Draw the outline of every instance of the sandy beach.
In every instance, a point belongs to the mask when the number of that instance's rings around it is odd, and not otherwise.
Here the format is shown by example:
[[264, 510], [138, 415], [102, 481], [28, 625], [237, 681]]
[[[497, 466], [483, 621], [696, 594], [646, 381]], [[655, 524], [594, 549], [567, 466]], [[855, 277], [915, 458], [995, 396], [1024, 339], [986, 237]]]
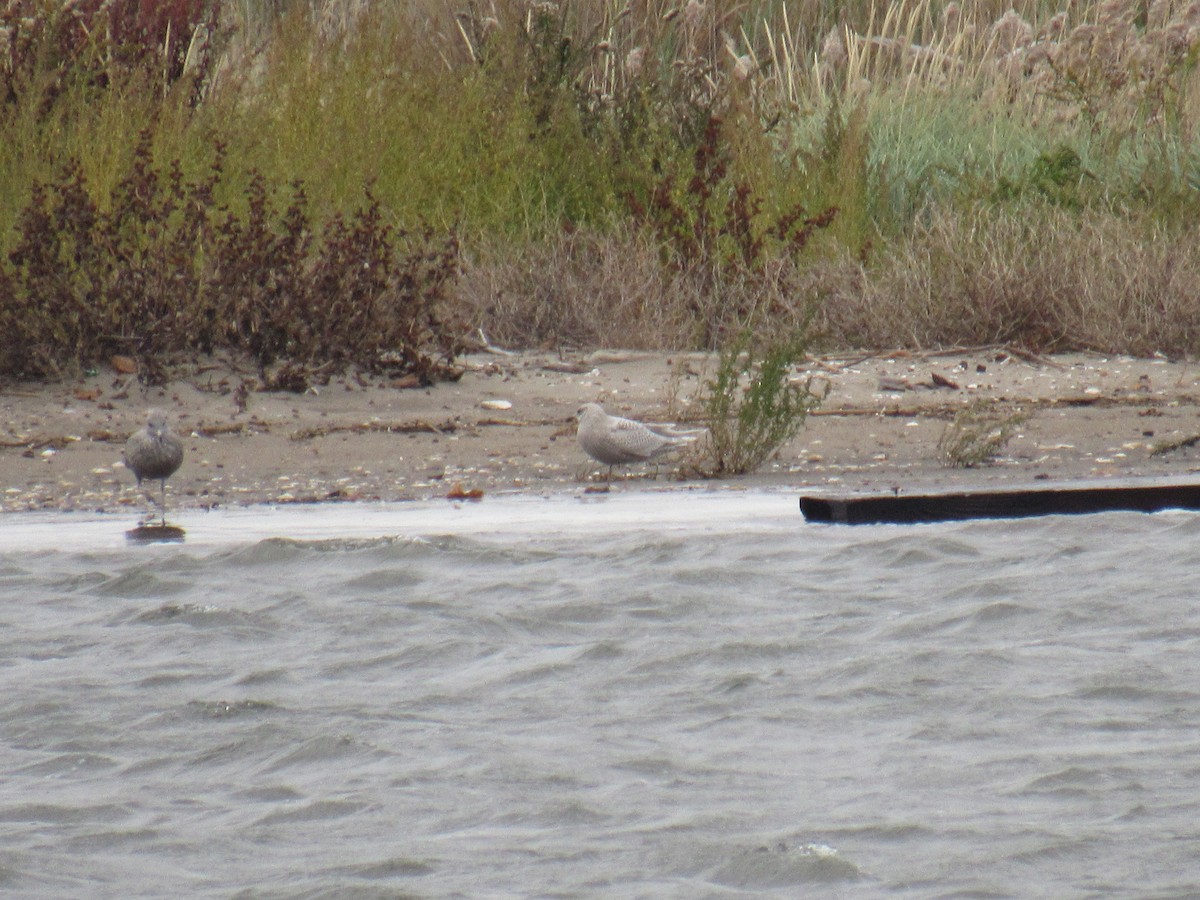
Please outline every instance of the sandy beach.
[[[650, 421], [685, 421], [696, 414], [692, 403], [715, 362], [705, 354], [659, 354], [603, 350], [579, 354], [483, 353], [461, 359], [462, 379], [421, 388], [361, 374], [338, 377], [305, 393], [259, 392], [256, 374], [228, 362], [210, 362], [182, 371], [166, 388], [143, 389], [134, 378], [107, 368], [73, 383], [10, 385], [0, 390], [0, 476], [3, 511], [79, 510], [149, 514], [154, 483], [138, 490], [120, 458], [124, 439], [142, 424], [146, 408], [161, 407], [185, 441], [186, 459], [167, 488], [168, 510], [264, 504], [386, 500], [582, 491], [601, 483], [606, 469], [588, 460], [575, 441], [574, 412], [582, 402], [599, 401], [609, 412]], [[754, 475], [729, 479], [687, 479], [687, 459], [627, 469], [611, 489], [751, 487], [910, 490], [939, 486], [1192, 474], [1200, 469], [1200, 451], [1185, 442], [1200, 431], [1200, 367], [1190, 362], [1077, 354], [1042, 358], [999, 347], [924, 354], [855, 352], [810, 358], [798, 374], [829, 395], [796, 438]], [[938, 461], [937, 442], [955, 411], [976, 400], [1027, 414], [1025, 423], [992, 464], [970, 469], [947, 468]], [[1161, 453], [1165, 443], [1186, 444]]]

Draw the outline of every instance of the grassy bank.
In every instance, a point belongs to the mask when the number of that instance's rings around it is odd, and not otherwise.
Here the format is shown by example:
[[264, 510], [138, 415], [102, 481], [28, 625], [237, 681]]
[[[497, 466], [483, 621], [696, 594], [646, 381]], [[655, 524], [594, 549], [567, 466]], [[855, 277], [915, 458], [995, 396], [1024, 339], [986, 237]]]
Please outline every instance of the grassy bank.
[[1194, 354], [1200, 322], [1200, 160], [1195, 153], [1200, 7], [1175, 2], [1027, 3], [854, 2], [558, 2], [420, 0], [403, 3], [171, 0], [148, 13], [138, 5], [22, 0], [0, 14], [0, 327], [9, 338], [0, 367], [10, 378], [62, 374], [122, 351], [159, 365], [173, 354], [229, 349], [251, 354], [262, 366], [344, 364], [413, 369], [431, 377], [481, 328], [493, 342], [521, 346], [603, 344], [664, 348], [721, 346], [746, 329], [772, 335], [812, 322], [828, 344], [920, 347], [1006, 342], [1037, 350], [1088, 348], [1116, 352]]

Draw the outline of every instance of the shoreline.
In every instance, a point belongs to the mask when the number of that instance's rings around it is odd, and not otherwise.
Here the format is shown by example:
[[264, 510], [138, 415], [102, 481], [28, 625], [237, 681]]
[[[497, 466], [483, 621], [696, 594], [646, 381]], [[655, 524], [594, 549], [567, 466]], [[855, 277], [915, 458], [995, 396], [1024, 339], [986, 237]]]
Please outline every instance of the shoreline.
[[[185, 463], [167, 485], [168, 518], [171, 511], [275, 504], [420, 500], [476, 496], [581, 492], [600, 483], [606, 468], [590, 462], [575, 442], [574, 412], [582, 402], [599, 401], [610, 413], [657, 421], [686, 420], [689, 405], [713, 367], [714, 356], [603, 350], [569, 356], [534, 352], [461, 358], [462, 379], [422, 388], [353, 372], [303, 394], [253, 392], [255, 377], [231, 364], [208, 361], [163, 387], [143, 391], [134, 378], [108, 369], [77, 381], [0, 388], [0, 474], [4, 513], [40, 510], [151, 513], [150, 482], [139, 491], [120, 460], [125, 437], [142, 424], [146, 408], [160, 406], [185, 443]], [[996, 347], [924, 354], [850, 353], [809, 358], [798, 374], [830, 393], [796, 438], [755, 474], [733, 478], [678, 480], [677, 465], [630, 467], [613, 480], [612, 490], [724, 488], [831, 489], [848, 492], [1010, 485], [1024, 482], [1190, 475], [1200, 470], [1200, 450], [1188, 445], [1155, 454], [1165, 442], [1185, 442], [1200, 431], [1200, 366], [1190, 362], [1072, 354], [1044, 358]], [[937, 459], [937, 442], [955, 411], [975, 401], [1027, 414], [1025, 422], [992, 463], [971, 469], [946, 469]]]

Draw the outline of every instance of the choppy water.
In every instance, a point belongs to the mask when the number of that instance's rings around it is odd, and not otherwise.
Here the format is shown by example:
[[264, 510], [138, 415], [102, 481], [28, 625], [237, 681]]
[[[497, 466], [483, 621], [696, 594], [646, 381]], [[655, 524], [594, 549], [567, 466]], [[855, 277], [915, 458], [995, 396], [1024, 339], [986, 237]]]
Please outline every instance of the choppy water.
[[117, 518], [12, 516], [0, 522], [0, 893], [34, 896], [454, 897], [981, 897], [1198, 896], [1200, 883], [1200, 516], [1181, 513], [857, 528], [804, 525], [793, 494], [619, 494], [603, 500], [490, 499], [474, 506], [407, 505], [182, 515], [186, 544], [131, 547]]

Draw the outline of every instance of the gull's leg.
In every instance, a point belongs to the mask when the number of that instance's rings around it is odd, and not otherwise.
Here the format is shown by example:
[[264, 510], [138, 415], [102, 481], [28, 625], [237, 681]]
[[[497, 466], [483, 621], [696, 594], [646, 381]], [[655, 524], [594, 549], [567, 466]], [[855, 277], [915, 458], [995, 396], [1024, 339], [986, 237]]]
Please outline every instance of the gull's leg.
[[151, 507], [150, 511], [151, 515], [148, 517], [143, 517], [142, 521], [139, 524], [153, 523], [153, 507], [155, 502], [153, 497], [152, 488], [148, 488], [144, 494], [140, 490], [142, 482], [140, 479], [138, 482], [139, 494], [142, 500], [149, 500]]
[[160, 479], [161, 495], [160, 513], [162, 526], [165, 527], [165, 478]]

